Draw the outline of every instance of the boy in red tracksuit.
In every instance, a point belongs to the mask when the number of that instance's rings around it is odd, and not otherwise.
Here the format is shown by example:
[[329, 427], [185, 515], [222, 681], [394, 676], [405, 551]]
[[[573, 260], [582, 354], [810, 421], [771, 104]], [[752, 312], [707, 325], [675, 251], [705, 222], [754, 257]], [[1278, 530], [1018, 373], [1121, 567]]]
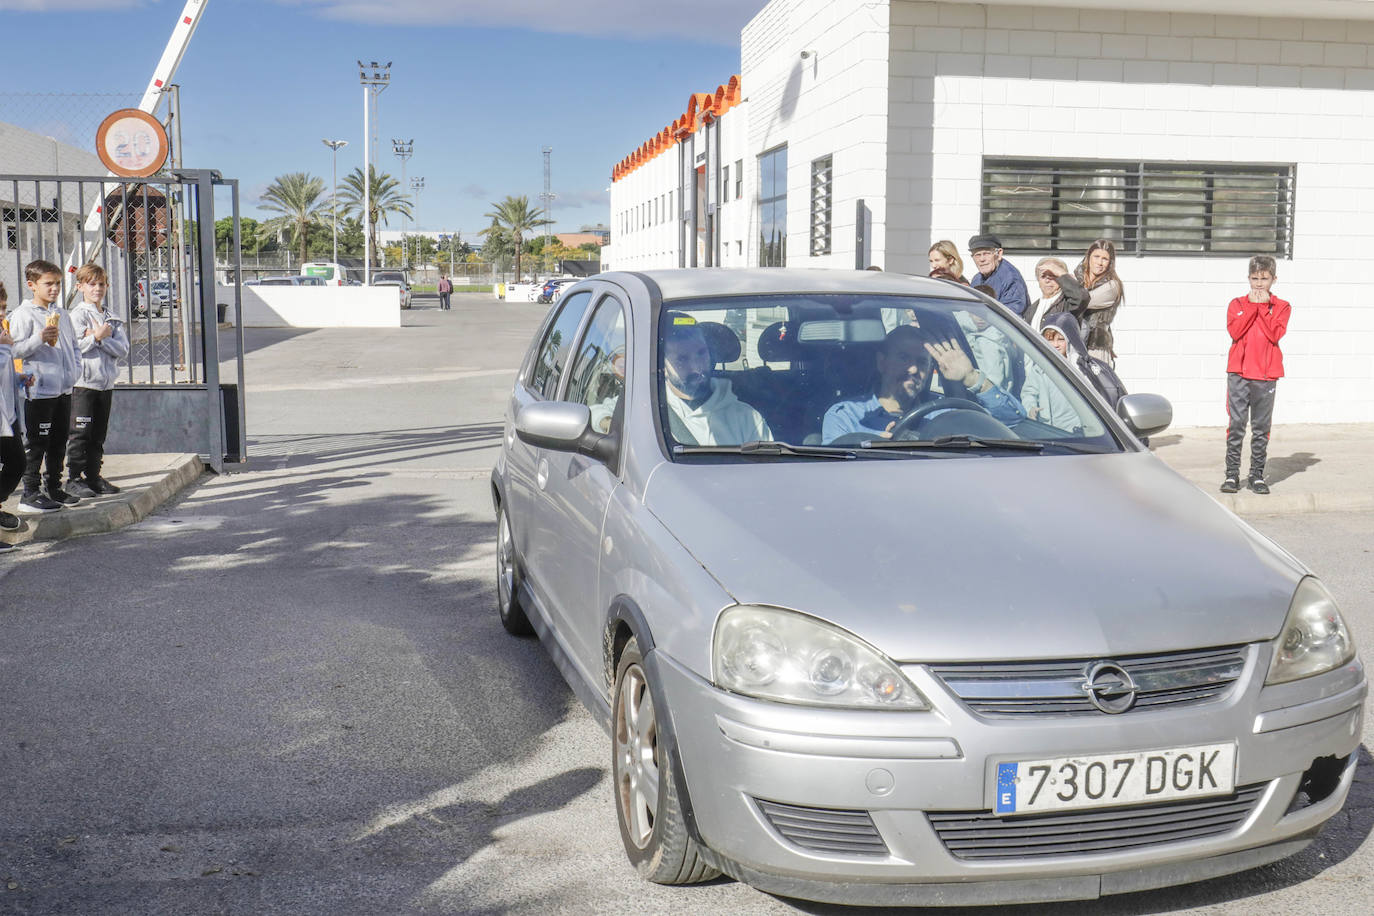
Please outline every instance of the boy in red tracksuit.
[[1247, 418], [1251, 428], [1251, 455], [1248, 479], [1251, 490], [1261, 496], [1271, 492], [1263, 477], [1277, 382], [1284, 374], [1279, 342], [1286, 332], [1291, 310], [1290, 303], [1269, 294], [1276, 277], [1275, 260], [1267, 256], [1255, 256], [1249, 262], [1249, 294], [1232, 300], [1228, 307], [1227, 328], [1232, 341], [1227, 362], [1227, 404], [1229, 416], [1225, 461], [1225, 478], [1220, 488], [1224, 494], [1239, 491], [1239, 475]]

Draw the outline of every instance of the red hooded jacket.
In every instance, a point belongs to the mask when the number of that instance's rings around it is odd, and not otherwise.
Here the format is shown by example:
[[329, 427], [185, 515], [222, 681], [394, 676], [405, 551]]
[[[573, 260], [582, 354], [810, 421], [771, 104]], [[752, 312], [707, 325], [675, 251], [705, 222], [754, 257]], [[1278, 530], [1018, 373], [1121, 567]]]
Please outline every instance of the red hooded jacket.
[[1286, 332], [1291, 310], [1289, 302], [1271, 295], [1268, 303], [1254, 303], [1246, 296], [1237, 297], [1228, 305], [1227, 328], [1233, 342], [1228, 353], [1227, 372], [1240, 374], [1243, 378], [1255, 380], [1274, 380], [1284, 376], [1282, 354], [1278, 344]]

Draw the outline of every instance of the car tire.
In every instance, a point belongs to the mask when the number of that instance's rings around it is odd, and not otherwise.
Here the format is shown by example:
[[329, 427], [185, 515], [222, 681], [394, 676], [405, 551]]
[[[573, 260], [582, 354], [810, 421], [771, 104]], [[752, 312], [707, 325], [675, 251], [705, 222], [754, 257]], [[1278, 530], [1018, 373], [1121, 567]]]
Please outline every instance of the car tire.
[[499, 617], [505, 630], [514, 636], [530, 636], [534, 631], [520, 602], [519, 593], [522, 577], [514, 547], [512, 531], [504, 505], [498, 507], [497, 580], [497, 601]]
[[720, 872], [705, 861], [701, 849], [688, 830], [679, 795], [680, 791], [666, 742], [659, 740], [659, 726], [647, 673], [636, 638], [626, 644], [617, 667], [612, 704], [612, 770], [618, 825], [627, 856], [643, 878], [657, 884], [680, 885], [712, 880]]

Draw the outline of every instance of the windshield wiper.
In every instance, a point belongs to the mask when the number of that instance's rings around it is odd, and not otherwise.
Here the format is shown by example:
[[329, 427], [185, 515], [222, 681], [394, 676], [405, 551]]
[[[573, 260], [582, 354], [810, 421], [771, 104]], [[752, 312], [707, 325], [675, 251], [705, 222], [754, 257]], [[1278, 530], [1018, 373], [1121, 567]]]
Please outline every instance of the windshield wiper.
[[859, 446], [864, 449], [924, 449], [947, 450], [971, 450], [978, 449], [1024, 451], [1040, 452], [1045, 447], [1043, 443], [1030, 440], [980, 437], [959, 434], [943, 436], [930, 440], [907, 440], [879, 439], [867, 440]]
[[763, 456], [788, 456], [830, 458], [849, 460], [858, 457], [853, 449], [816, 446], [799, 446], [784, 442], [755, 440], [741, 445], [717, 446], [687, 445], [676, 445], [673, 449], [674, 454], [688, 455], [705, 454], [737, 454]]

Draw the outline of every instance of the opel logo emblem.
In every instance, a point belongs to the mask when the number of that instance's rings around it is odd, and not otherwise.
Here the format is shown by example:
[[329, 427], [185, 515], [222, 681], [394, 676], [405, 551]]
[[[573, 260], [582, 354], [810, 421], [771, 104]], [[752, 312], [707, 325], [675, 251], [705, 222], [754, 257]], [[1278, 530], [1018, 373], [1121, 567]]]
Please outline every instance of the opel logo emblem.
[[1086, 672], [1083, 688], [1092, 704], [1103, 713], [1116, 714], [1124, 713], [1134, 705], [1138, 688], [1128, 672], [1120, 666], [1111, 662], [1096, 662]]

